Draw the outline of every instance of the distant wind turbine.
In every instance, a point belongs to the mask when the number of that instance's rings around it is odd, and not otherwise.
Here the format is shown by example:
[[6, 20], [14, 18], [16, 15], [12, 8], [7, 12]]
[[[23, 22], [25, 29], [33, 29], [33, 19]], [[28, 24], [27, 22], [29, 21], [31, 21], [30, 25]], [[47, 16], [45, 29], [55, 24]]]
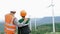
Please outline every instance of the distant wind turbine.
[[37, 31], [36, 26], [36, 17], [35, 20], [35, 31]]
[[[30, 20], [30, 30], [32, 30], [31, 20]], [[30, 14], [29, 17], [31, 19], [31, 16]]]

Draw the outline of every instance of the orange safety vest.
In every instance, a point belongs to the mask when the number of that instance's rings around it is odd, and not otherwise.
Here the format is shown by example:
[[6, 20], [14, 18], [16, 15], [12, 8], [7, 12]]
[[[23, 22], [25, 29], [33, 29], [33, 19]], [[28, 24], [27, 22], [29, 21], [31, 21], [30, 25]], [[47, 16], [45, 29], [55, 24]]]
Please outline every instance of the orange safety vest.
[[8, 15], [5, 15], [5, 28], [4, 29], [6, 34], [15, 34], [16, 28], [16, 26], [13, 21], [14, 21], [14, 17], [10, 14], [6, 14]]

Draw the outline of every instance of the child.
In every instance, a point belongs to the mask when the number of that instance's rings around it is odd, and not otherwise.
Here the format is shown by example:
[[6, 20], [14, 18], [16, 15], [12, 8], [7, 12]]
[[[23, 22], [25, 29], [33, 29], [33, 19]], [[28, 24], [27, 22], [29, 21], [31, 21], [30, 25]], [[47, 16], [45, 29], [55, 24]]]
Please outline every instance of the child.
[[21, 17], [22, 17], [19, 21], [19, 23], [25, 24], [21, 27], [18, 27], [18, 34], [29, 34], [30, 32], [30, 30], [28, 24], [30, 19], [29, 18], [25, 18], [26, 14], [25, 10], [22, 10], [20, 13]]

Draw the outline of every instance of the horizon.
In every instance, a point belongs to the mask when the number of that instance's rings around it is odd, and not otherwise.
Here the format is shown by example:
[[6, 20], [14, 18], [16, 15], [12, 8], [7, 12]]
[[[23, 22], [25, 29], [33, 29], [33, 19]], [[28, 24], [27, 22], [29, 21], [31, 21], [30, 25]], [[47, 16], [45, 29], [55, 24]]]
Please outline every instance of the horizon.
[[[53, 16], [45, 16], [47, 17], [38, 18], [40, 19], [47, 18], [51, 18]], [[32, 19], [39, 19], [37, 18], [29, 18]], [[0, 19], [0, 22], [4, 21], [3, 22], [5, 21]], [[60, 16], [54, 16], [56, 17], [60, 17]], [[19, 20], [19, 19], [18, 18], [18, 20]]]

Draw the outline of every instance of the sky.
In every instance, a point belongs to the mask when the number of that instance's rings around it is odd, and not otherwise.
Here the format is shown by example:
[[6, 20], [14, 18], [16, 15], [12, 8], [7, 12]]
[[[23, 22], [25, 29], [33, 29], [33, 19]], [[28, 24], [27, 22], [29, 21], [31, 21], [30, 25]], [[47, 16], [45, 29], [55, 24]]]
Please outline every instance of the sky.
[[[51, 9], [53, 8], [49, 7], [47, 7], [51, 4], [51, 0], [0, 0], [0, 20], [4, 20], [5, 14], [10, 13], [10, 11], [16, 11], [16, 15], [15, 13], [16, 18], [20, 19], [21, 18], [20, 13], [20, 11], [24, 9], [27, 13], [27, 16], [25, 17], [34, 18], [41, 18], [49, 16], [52, 16], [52, 10]], [[54, 3], [52, 4], [56, 5], [54, 7], [54, 16], [60, 16], [60, 3], [59, 5], [60, 1], [60, 0], [54, 0]]]

